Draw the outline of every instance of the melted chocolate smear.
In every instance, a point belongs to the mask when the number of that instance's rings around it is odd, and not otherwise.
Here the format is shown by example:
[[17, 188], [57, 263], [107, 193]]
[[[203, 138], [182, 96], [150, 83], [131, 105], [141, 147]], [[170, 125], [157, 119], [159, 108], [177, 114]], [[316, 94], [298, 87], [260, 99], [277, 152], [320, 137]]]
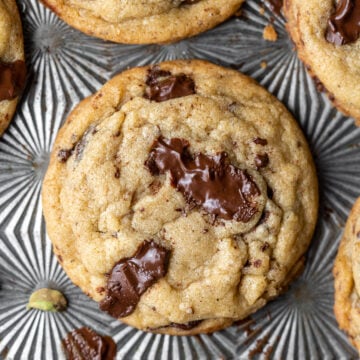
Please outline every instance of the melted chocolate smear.
[[275, 13], [279, 15], [280, 15], [283, 4], [283, 0], [266, 0], [266, 2], [269, 6], [270, 9]]
[[146, 81], [147, 88], [146, 86], [144, 97], [148, 99], [153, 101], [160, 102], [193, 94], [195, 94], [195, 84], [193, 80], [185, 74], [173, 75], [168, 71], [162, 70], [157, 66], [156, 66], [149, 69]]
[[7, 100], [11, 100], [19, 96], [23, 89], [25, 85], [26, 75], [26, 67], [24, 61], [19, 60], [12, 63], [4, 63], [0, 62], [0, 101]]
[[150, 240], [142, 243], [133, 257], [120, 260], [113, 268], [109, 276], [106, 291], [106, 296], [100, 303], [100, 309], [108, 313], [112, 316], [117, 318], [129, 315], [134, 311], [140, 299], [141, 295], [159, 279], [166, 275], [169, 259], [170, 251]]
[[359, 38], [360, 32], [360, 0], [339, 0], [337, 4], [335, 12], [331, 15], [328, 21], [328, 25], [326, 33], [326, 37], [327, 41], [336, 45], [342, 45], [354, 42]]
[[101, 336], [89, 328], [83, 327], [84, 328], [77, 329], [67, 334], [67, 337], [62, 342], [67, 360], [113, 360], [116, 356], [116, 345], [112, 338], [107, 336]]
[[254, 197], [259, 196], [260, 192], [256, 184], [248, 173], [228, 163], [227, 154], [223, 152], [213, 156], [208, 156], [201, 153], [191, 156], [187, 150], [189, 144], [186, 140], [177, 138], [167, 139], [160, 136], [153, 145], [148, 158], [145, 163], [152, 175], [164, 174], [167, 170], [170, 172], [171, 184], [175, 187], [182, 193], [189, 204], [194, 204], [201, 207], [210, 215], [227, 220], [233, 220], [245, 222], [249, 222], [257, 211], [257, 204], [254, 200]]

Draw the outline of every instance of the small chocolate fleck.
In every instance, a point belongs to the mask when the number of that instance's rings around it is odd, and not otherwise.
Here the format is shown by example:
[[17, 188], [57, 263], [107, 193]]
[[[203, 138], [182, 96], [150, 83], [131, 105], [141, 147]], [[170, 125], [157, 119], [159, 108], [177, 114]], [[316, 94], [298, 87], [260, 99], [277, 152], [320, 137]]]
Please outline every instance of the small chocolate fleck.
[[62, 344], [67, 360], [114, 360], [116, 356], [116, 345], [112, 338], [108, 336], [101, 336], [91, 329], [83, 326], [82, 328], [76, 329], [68, 333], [65, 339], [62, 340]]
[[20, 60], [10, 63], [6, 63], [0, 62], [0, 101], [7, 100], [11, 100], [15, 98], [20, 95], [25, 85], [26, 75], [26, 69], [25, 62]]
[[195, 206], [199, 206], [203, 209], [210, 215], [227, 220], [233, 220], [245, 222], [250, 221], [257, 211], [257, 203], [255, 198], [260, 195], [260, 191], [256, 184], [246, 170], [242, 170], [230, 164], [224, 151], [213, 156], [209, 156], [201, 153], [192, 156], [188, 151], [189, 144], [186, 140], [178, 138], [166, 139], [161, 136], [154, 143], [145, 164], [153, 175], [163, 174], [168, 170], [170, 174], [171, 185], [177, 188], [184, 196], [188, 204]]
[[356, 238], [360, 238], [360, 231], [358, 232], [357, 232], [356, 236], [358, 237]]
[[264, 154], [260, 154], [256, 155], [255, 160], [255, 164], [257, 169], [259, 169], [265, 167], [269, 164], [269, 158], [267, 154], [265, 152]]
[[266, 146], [268, 144], [267, 140], [259, 137], [258, 137], [254, 139], [253, 142], [258, 145]]
[[202, 321], [203, 320], [199, 320], [195, 321], [191, 321], [187, 323], [169, 323], [171, 324], [167, 326], [169, 327], [173, 327], [178, 328], [182, 330], [190, 330], [198, 326]]
[[120, 169], [117, 167], [115, 167], [115, 175], [114, 173], [115, 178], [119, 179], [120, 177]]
[[139, 247], [133, 257], [129, 258], [125, 258], [116, 263], [112, 270], [107, 282], [105, 298], [100, 303], [100, 309], [117, 318], [126, 316], [132, 313], [135, 309], [140, 299], [141, 295], [159, 279], [166, 275], [170, 253], [170, 251], [151, 240], [152, 241], [144, 241]]
[[335, 11], [331, 15], [328, 21], [328, 24], [326, 32], [326, 39], [327, 41], [336, 45], [342, 45], [354, 42], [359, 38], [360, 32], [360, 0], [339, 0], [336, 7]]
[[256, 260], [252, 262], [252, 264], [255, 268], [259, 268], [261, 266], [262, 262], [260, 259], [256, 259]]
[[144, 97], [147, 99], [155, 101], [160, 102], [189, 95], [195, 94], [195, 84], [192, 78], [184, 74], [173, 75], [172, 76], [170, 72], [162, 70], [158, 67], [152, 67], [148, 72], [146, 83], [148, 85], [145, 90]]
[[270, 247], [269, 243], [265, 242], [261, 247], [261, 251], [264, 252]]
[[273, 199], [274, 192], [270, 186], [267, 186], [267, 196], [269, 199]]
[[62, 149], [58, 151], [57, 157], [60, 163], [65, 163], [71, 155], [73, 150], [74, 149]]

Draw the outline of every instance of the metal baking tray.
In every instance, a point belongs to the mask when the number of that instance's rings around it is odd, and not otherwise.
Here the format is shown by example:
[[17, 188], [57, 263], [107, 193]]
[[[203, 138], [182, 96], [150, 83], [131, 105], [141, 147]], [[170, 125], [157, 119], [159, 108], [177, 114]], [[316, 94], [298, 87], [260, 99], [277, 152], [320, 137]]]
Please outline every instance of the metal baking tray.
[[[325, 96], [319, 92], [301, 63], [285, 30], [283, 17], [273, 13], [259, 0], [248, 0], [239, 16], [233, 18], [218, 27], [199, 36], [170, 45], [135, 46], [114, 44], [89, 37], [69, 27], [36, 0], [18, 0], [24, 28], [28, 70], [28, 83], [14, 119], [0, 142], [0, 359], [64, 359], [60, 343], [66, 333], [74, 328], [86, 325], [101, 333], [111, 335], [117, 343], [119, 359], [349, 359], [358, 357], [357, 353], [337, 326], [333, 312], [333, 278], [331, 270], [348, 212], [359, 193], [360, 175], [360, 130], [353, 125], [353, 121], [335, 110]], [[178, 58], [200, 58], [237, 69], [257, 80], [284, 103], [299, 122], [309, 141], [317, 166], [321, 195], [320, 215], [315, 236], [307, 256], [306, 268], [301, 277], [293, 283], [285, 294], [245, 320], [223, 331], [212, 334], [189, 337], [174, 337], [147, 333], [135, 330], [98, 311], [98, 306], [71, 283], [54, 256], [47, 235], [41, 207], [41, 187], [52, 144], [59, 128], [72, 108], [82, 99], [95, 91], [115, 74], [127, 68]], [[47, 286], [62, 290], [69, 302], [68, 310], [61, 313], [49, 313], [25, 309], [29, 296], [34, 289]], [[275, 43], [263, 39], [263, 29], [270, 22], [275, 28], [279, 38]]]

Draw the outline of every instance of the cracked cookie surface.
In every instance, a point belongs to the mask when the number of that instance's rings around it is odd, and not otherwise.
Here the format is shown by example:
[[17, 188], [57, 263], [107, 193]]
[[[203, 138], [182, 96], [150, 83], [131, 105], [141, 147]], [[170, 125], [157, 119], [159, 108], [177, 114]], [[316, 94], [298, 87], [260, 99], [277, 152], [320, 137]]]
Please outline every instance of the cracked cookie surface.
[[[310, 73], [327, 93], [329, 98], [337, 108], [345, 114], [353, 117], [359, 127], [360, 123], [360, 45], [358, 20], [355, 15], [360, 14], [360, 1], [334, 0], [313, 0], [309, 1], [297, 0], [285, 0], [284, 9], [287, 20], [287, 29], [296, 46], [299, 57], [306, 65]], [[349, 4], [356, 6], [345, 11]], [[342, 19], [340, 13], [344, 15]]]
[[15, 0], [0, 0], [0, 136], [6, 130], [15, 112], [19, 96], [23, 88], [25, 80], [25, 71], [23, 40], [22, 29], [17, 7]]
[[[43, 188], [43, 203], [48, 232], [62, 266], [75, 284], [97, 301], [111, 303], [109, 297], [119, 286], [125, 289], [130, 282], [135, 305], [121, 320], [140, 329], [172, 334], [190, 334], [213, 331], [228, 326], [234, 321], [245, 317], [279, 294], [303, 265], [303, 256], [311, 240], [317, 216], [318, 196], [316, 175], [309, 149], [298, 125], [281, 103], [252, 80], [238, 72], [201, 61], [162, 62], [159, 66], [130, 69], [116, 76], [94, 95], [81, 102], [70, 115], [57, 137]], [[160, 262], [153, 249], [164, 252], [161, 272], [151, 264], [153, 276], [149, 272], [147, 250]], [[234, 184], [240, 184], [236, 196], [228, 197], [228, 191], [234, 191]], [[238, 211], [231, 201], [238, 201]], [[142, 281], [147, 282], [147, 288], [140, 286]], [[151, 101], [148, 94], [155, 94]]]
[[184, 38], [192, 36], [212, 28], [225, 20], [235, 13], [243, 2], [243, 0], [230, 0], [226, 1], [210, 0], [153, 0], [149, 1], [137, 0], [94, 0], [90, 1], [76, 0], [42, 0], [42, 2], [55, 12], [65, 21], [72, 26], [90, 35], [117, 42], [138, 44], [151, 43], [165, 43], [177, 41]]
[[334, 309], [337, 320], [341, 329], [345, 330], [349, 336], [351, 343], [360, 351], [360, 295], [360, 229], [360, 197], [355, 203], [348, 218], [335, 262], [333, 272], [335, 280], [335, 300]]

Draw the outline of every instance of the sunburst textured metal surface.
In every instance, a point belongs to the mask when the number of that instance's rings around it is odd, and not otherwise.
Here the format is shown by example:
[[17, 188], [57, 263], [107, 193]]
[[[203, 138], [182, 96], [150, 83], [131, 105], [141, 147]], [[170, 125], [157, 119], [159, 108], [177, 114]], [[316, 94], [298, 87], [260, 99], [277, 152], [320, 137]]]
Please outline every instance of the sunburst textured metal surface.
[[[300, 62], [286, 33], [283, 18], [272, 13], [258, 0], [248, 0], [240, 16], [231, 19], [217, 28], [196, 37], [170, 45], [131, 46], [114, 44], [89, 37], [69, 27], [36, 0], [20, 0], [19, 5], [23, 19], [29, 75], [27, 87], [14, 120], [0, 141], [0, 358], [30, 360], [63, 359], [60, 341], [67, 332], [77, 327], [87, 325], [104, 334], [111, 335], [117, 343], [119, 359], [348, 359], [357, 358], [357, 353], [337, 326], [333, 313], [333, 281], [331, 270], [348, 212], [359, 192], [360, 176], [360, 129], [355, 128], [351, 119], [345, 117], [335, 110], [324, 95], [319, 93]], [[317, 165], [321, 193], [320, 216], [314, 240], [308, 253], [305, 271], [286, 293], [247, 319], [221, 332], [191, 337], [175, 337], [149, 334], [131, 328], [98, 311], [98, 306], [71, 283], [53, 255], [42, 215], [41, 202], [41, 184], [48, 162], [50, 150], [58, 130], [69, 112], [79, 101], [96, 90], [116, 73], [127, 68], [176, 58], [197, 58], [206, 59], [241, 71], [257, 80], [284, 103], [298, 120], [309, 141]], [[48, 313], [25, 309], [29, 296], [35, 289], [47, 286], [63, 291], [69, 302], [67, 311], [60, 313]], [[271, 22], [276, 30], [279, 38], [275, 43], [263, 39], [263, 28]]]

